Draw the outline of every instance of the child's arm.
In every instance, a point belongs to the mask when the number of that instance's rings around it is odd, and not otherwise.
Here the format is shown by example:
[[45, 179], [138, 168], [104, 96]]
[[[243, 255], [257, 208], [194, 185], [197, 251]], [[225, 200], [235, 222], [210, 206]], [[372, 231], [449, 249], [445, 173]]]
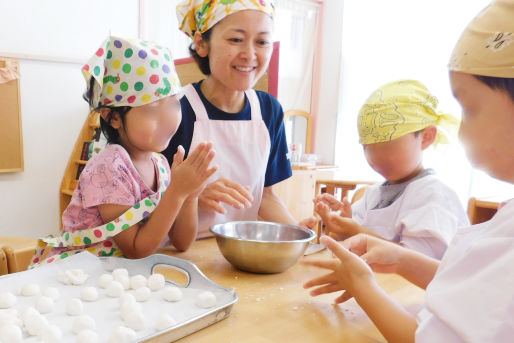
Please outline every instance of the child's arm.
[[[164, 193], [159, 204], [155, 209], [147, 222], [143, 224], [139, 223], [114, 236], [114, 241], [128, 258], [139, 258], [148, 256], [157, 248], [171, 228], [187, 198], [202, 188], [207, 179], [216, 171], [216, 167], [209, 167], [214, 155], [211, 143], [201, 143], [189, 156], [183, 163], [182, 161], [184, 153], [182, 148], [174, 157], [171, 183]], [[100, 213], [105, 223], [116, 218], [131, 207], [108, 204], [99, 206]], [[192, 237], [197, 232], [188, 232]]]
[[198, 196], [190, 196], [185, 201], [171, 229], [168, 234], [170, 240], [173, 245], [176, 248], [181, 251], [186, 251], [191, 245], [195, 241], [198, 229]]
[[317, 260], [311, 259], [304, 259], [302, 263], [330, 270], [329, 274], [311, 280], [304, 285], [305, 288], [321, 286], [311, 291], [311, 295], [315, 296], [342, 290], [346, 291], [336, 300], [336, 304], [354, 297], [358, 303], [389, 342], [414, 342], [415, 332], [417, 328], [416, 318], [408, 312], [387, 295], [378, 285], [370, 269], [362, 259], [342, 246], [331, 238], [324, 236], [322, 242], [338, 259]]
[[381, 238], [380, 236], [358, 224], [356, 221], [350, 218], [343, 217], [335, 213], [331, 213], [329, 207], [326, 203], [322, 202], [318, 202], [315, 206], [315, 210], [320, 216], [326, 226], [326, 234], [331, 236], [338, 240], [342, 240], [360, 233], [372, 235]]

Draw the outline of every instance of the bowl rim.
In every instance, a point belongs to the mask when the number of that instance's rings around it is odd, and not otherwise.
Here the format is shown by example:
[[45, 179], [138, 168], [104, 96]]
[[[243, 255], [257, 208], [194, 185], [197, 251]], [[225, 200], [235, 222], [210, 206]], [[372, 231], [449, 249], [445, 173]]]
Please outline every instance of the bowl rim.
[[[245, 221], [231, 221], [223, 223], [219, 223], [211, 226], [208, 230], [216, 236], [239, 241], [251, 242], [268, 243], [273, 244], [288, 243], [292, 243], [309, 242], [315, 238], [316, 234], [313, 230], [296, 225], [266, 221], [254, 221], [249, 220]], [[214, 231], [217, 227], [224, 225], [231, 224], [237, 224], [256, 223], [271, 224], [275, 226], [286, 225], [300, 230], [308, 234], [310, 236], [303, 239], [291, 240], [269, 241], [260, 240], [254, 239], [244, 239], [236, 237], [230, 236], [225, 235], [218, 232]]]

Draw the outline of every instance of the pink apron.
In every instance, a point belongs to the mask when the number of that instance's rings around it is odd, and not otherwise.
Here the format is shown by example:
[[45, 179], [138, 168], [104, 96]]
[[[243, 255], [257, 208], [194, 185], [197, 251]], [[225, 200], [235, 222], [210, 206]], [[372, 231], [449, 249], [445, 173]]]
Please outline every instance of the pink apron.
[[265, 176], [270, 150], [270, 137], [269, 132], [262, 118], [259, 100], [255, 91], [251, 90], [245, 92], [251, 108], [251, 120], [210, 120], [205, 107], [195, 89], [191, 84], [184, 87], [184, 92], [196, 116], [190, 151], [194, 150], [201, 142], [212, 141], [216, 155], [212, 164], [219, 166], [218, 171], [208, 180], [208, 184], [222, 177], [232, 181], [237, 182], [243, 186], [249, 186], [254, 199], [250, 208], [237, 209], [227, 205], [223, 206], [227, 209], [226, 214], [221, 214], [214, 211], [203, 211], [199, 209], [198, 238], [211, 236], [208, 228], [214, 224], [237, 220], [257, 220], [263, 192]]

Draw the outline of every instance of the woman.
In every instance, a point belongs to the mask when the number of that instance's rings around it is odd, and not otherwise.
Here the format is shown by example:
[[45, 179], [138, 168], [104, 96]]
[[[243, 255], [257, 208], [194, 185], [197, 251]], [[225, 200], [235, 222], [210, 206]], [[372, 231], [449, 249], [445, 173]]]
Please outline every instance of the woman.
[[207, 76], [205, 80], [184, 87], [185, 95], [181, 101], [183, 119], [178, 131], [163, 154], [167, 157], [172, 157], [180, 144], [188, 152], [202, 141], [211, 141], [216, 151], [215, 163], [220, 168], [199, 196], [199, 227], [198, 238], [209, 236], [208, 230], [211, 225], [234, 220], [255, 220], [259, 218], [270, 221], [297, 224], [273, 190], [273, 185], [292, 176], [283, 122], [283, 112], [281, 106], [274, 97], [266, 93], [251, 90], [266, 70], [272, 53], [272, 39], [274, 8], [269, 0], [231, 0], [221, 1], [187, 0], [178, 4], [177, 11], [181, 30], [194, 40], [189, 50], [203, 72]]

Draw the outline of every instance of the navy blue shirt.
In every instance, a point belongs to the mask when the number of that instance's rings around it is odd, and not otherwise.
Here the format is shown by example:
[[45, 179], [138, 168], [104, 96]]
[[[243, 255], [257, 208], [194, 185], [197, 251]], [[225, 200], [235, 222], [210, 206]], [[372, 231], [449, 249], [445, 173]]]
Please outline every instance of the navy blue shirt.
[[[292, 173], [290, 162], [287, 156], [288, 151], [283, 120], [283, 111], [281, 106], [277, 99], [266, 92], [256, 91], [260, 105], [262, 118], [270, 134], [270, 152], [266, 170], [264, 187], [271, 186], [290, 177]], [[173, 160], [173, 156], [176, 152], [179, 145], [182, 145], [187, 155], [190, 149], [196, 116], [187, 98], [185, 96], [181, 98], [182, 120], [176, 133], [172, 138], [167, 148], [162, 152], [168, 160], [171, 166]], [[207, 100], [200, 89], [200, 83], [192, 83], [196, 90], [207, 111], [210, 120], [251, 120], [251, 111], [249, 101], [246, 99], [245, 107], [238, 113], [228, 113], [221, 110], [216, 107]]]

